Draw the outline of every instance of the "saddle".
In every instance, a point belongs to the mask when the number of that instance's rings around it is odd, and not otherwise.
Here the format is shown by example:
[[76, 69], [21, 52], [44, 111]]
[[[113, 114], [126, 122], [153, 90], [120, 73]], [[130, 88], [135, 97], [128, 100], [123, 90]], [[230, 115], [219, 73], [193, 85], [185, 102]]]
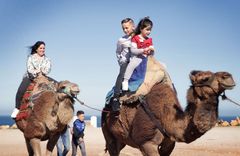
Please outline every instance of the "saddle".
[[55, 82], [49, 80], [49, 78], [45, 76], [39, 76], [39, 77], [35, 79], [31, 82], [27, 88], [26, 92], [24, 94], [21, 102], [21, 106], [20, 107], [19, 112], [16, 117], [16, 121], [22, 120], [23, 119], [27, 119], [29, 116], [34, 105], [34, 99], [38, 98], [38, 97], [43, 91], [48, 90], [56, 90], [55, 83]]
[[120, 102], [123, 103], [131, 103], [137, 101], [140, 96], [144, 96], [148, 94], [154, 85], [158, 83], [162, 83], [167, 84], [173, 88], [172, 82], [168, 73], [163, 65], [152, 56], [149, 56], [148, 59], [147, 63], [147, 67], [145, 77], [143, 82], [140, 86], [136, 92], [127, 92], [124, 96], [120, 97]]

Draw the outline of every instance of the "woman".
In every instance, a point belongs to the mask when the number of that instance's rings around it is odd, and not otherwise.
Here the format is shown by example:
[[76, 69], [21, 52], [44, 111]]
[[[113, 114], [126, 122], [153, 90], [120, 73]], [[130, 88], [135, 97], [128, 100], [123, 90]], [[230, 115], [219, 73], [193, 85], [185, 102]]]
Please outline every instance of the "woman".
[[16, 118], [17, 114], [18, 114], [21, 103], [22, 98], [30, 83], [40, 74], [45, 75], [49, 74], [49, 73], [51, 69], [51, 64], [50, 60], [46, 57], [45, 52], [45, 43], [42, 41], [37, 41], [34, 45], [30, 47], [31, 52], [29, 56], [28, 55], [27, 66], [27, 72], [23, 78], [23, 79], [19, 87], [17, 92], [16, 97], [15, 109], [14, 109], [12, 114], [11, 115], [12, 118]]

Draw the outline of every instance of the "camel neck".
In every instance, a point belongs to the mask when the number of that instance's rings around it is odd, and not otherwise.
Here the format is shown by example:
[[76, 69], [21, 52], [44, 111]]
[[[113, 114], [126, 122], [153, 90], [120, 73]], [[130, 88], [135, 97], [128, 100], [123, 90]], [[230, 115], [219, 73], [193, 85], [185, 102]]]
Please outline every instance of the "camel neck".
[[201, 99], [197, 97], [195, 92], [190, 90], [189, 92], [193, 94], [192, 95], [188, 95], [188, 104], [185, 113], [185, 117], [188, 118], [189, 122], [187, 128], [186, 126], [185, 135], [185, 139], [188, 143], [193, 141], [202, 135], [207, 131], [214, 127], [217, 121], [218, 115], [218, 105], [219, 101], [218, 100], [218, 96], [214, 95], [212, 95], [206, 98]]

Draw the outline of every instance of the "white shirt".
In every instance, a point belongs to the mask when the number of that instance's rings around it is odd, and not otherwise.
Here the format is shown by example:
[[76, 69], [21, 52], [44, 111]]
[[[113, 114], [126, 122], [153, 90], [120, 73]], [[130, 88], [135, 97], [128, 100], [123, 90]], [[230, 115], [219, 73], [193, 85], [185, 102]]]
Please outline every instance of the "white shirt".
[[51, 69], [51, 63], [49, 59], [45, 56], [40, 57], [37, 53], [34, 54], [29, 56], [27, 62], [27, 69], [28, 73], [32, 74], [34, 78], [35, 77], [36, 77], [38, 73], [42, 72], [42, 73], [46, 75], [49, 74], [49, 73]]
[[130, 52], [130, 50], [129, 50], [131, 46], [131, 36], [126, 35], [122, 37], [118, 40], [117, 45], [116, 54], [118, 61], [118, 62], [120, 66], [124, 63], [129, 62], [129, 59], [131, 55]]

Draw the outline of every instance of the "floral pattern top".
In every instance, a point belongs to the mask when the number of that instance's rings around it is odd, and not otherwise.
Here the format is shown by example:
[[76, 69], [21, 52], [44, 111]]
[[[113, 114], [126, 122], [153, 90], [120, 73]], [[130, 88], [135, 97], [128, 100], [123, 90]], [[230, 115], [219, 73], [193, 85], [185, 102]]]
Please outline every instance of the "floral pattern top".
[[34, 54], [33, 54], [28, 57], [27, 64], [27, 72], [28, 77], [33, 77], [33, 78], [37, 77], [40, 72], [45, 75], [49, 74], [49, 73], [51, 70], [51, 63], [50, 59], [45, 56], [45, 55], [41, 57], [42, 56], [40, 56], [36, 53]]

